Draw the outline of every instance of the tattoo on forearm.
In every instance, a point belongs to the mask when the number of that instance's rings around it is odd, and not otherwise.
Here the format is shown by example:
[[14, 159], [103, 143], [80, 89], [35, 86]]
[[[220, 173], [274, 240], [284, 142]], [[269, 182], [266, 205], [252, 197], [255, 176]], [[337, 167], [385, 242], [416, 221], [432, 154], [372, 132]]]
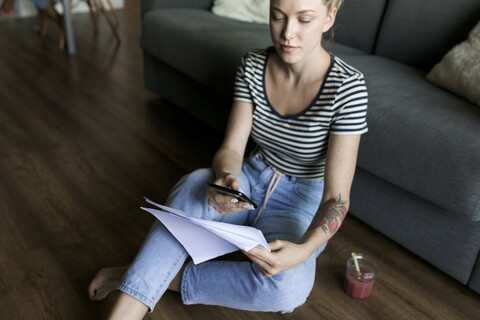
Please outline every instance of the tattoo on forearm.
[[339, 194], [336, 199], [331, 199], [324, 203], [317, 214], [314, 218], [309, 228], [311, 230], [319, 227], [327, 234], [334, 234], [337, 230], [344, 219], [346, 215], [347, 211], [347, 205], [348, 201], [341, 200], [341, 194]]

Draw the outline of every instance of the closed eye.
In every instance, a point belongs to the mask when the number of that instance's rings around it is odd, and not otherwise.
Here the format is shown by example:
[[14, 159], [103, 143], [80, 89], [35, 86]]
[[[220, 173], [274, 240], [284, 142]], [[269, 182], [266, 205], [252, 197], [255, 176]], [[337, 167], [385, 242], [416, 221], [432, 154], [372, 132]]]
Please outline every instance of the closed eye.
[[309, 23], [316, 18], [309, 15], [302, 15], [304, 14], [297, 16], [299, 22], [302, 23]]

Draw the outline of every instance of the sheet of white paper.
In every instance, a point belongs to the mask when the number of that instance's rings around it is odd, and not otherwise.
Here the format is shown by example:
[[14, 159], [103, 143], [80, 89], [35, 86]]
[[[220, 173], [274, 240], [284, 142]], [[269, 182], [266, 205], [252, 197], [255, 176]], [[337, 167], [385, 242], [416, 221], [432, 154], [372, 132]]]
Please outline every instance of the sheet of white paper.
[[147, 202], [163, 210], [160, 210], [142, 207], [142, 209], [152, 214], [161, 221], [185, 248], [193, 258], [195, 264], [241, 249], [247, 251], [257, 246], [259, 246], [269, 251], [271, 251], [261, 231], [256, 228], [200, 219], [193, 217], [185, 212], [168, 207], [160, 205], [146, 198]]
[[164, 224], [167, 229], [171, 232], [184, 247], [192, 258], [194, 263], [197, 264], [217, 257], [238, 250], [238, 247], [209, 231], [199, 226], [189, 222], [182, 221], [181, 218], [163, 211], [147, 208], [141, 208], [144, 210], [152, 214]]
[[214, 233], [231, 242], [236, 242], [239, 248], [248, 251], [257, 245], [270, 252], [270, 249], [261, 231], [253, 227], [240, 225], [236, 225], [222, 222], [205, 220], [196, 218], [180, 210], [161, 205], [152, 201], [147, 198], [144, 198], [147, 202], [160, 208], [165, 211], [204, 227]]
[[[208, 221], [202, 225], [205, 228], [216, 234], [226, 240], [236, 245], [240, 249], [247, 251], [257, 246], [259, 246], [268, 251], [271, 251], [263, 235], [259, 229], [250, 228], [257, 232], [253, 233], [251, 232], [244, 234], [239, 234], [232, 232], [230, 228], [233, 225], [223, 223], [219, 226], [210, 224], [211, 221]], [[244, 227], [244, 231], [252, 231], [248, 229], [249, 227]]]

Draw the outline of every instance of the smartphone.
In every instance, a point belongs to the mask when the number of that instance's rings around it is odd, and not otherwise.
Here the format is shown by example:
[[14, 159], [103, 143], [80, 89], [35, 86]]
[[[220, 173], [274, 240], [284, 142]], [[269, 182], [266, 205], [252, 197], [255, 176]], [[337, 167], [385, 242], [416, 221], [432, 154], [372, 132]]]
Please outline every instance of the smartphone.
[[242, 192], [234, 190], [218, 185], [212, 183], [208, 186], [217, 192], [229, 196], [231, 196], [241, 201], [247, 202], [248, 203], [252, 205], [255, 209], [258, 208], [257, 204]]

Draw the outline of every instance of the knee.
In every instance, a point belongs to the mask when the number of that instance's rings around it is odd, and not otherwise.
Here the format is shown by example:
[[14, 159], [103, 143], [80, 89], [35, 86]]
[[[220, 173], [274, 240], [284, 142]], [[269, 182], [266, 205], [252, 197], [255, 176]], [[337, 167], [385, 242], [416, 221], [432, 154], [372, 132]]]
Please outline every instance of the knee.
[[204, 168], [196, 170], [182, 177], [171, 190], [168, 198], [166, 204], [171, 207], [183, 210], [185, 205], [202, 203], [207, 201], [206, 191], [214, 176], [212, 170]]
[[313, 287], [314, 281], [314, 276], [315, 268], [306, 268], [300, 265], [299, 267], [286, 271], [269, 278], [264, 278], [268, 283], [268, 302], [265, 306], [270, 310], [264, 310], [266, 311], [286, 313], [292, 312], [296, 308], [304, 304], [310, 293]]
[[191, 186], [198, 186], [202, 187], [206, 190], [210, 182], [211, 183], [212, 182], [214, 178], [214, 174], [212, 169], [210, 168], [202, 168], [194, 171], [186, 175], [180, 179], [179, 183], [184, 185]]

